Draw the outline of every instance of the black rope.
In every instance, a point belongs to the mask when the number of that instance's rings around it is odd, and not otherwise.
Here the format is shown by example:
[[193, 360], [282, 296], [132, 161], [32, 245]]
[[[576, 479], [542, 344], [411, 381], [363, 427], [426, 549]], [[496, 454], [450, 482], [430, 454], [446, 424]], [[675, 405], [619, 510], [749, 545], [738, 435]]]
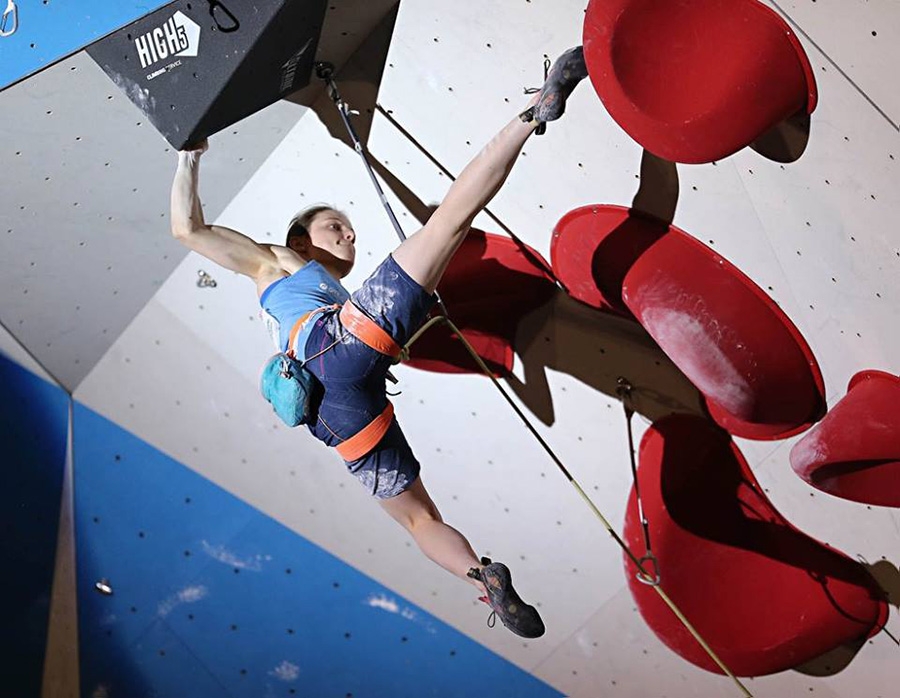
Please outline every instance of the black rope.
[[652, 575], [647, 573], [642, 564], [638, 566], [639, 570], [636, 574], [636, 578], [643, 583], [653, 586], [660, 584], [660, 574], [658, 561], [652, 550], [649, 527], [649, 522], [645, 515], [640, 490], [633, 435], [632, 420], [634, 410], [631, 406], [631, 396], [633, 388], [626, 378], [620, 376], [617, 380], [616, 394], [620, 397], [625, 411], [630, 463], [638, 514], [642, 530], [645, 549], [645, 555], [640, 558], [640, 562], [649, 564], [652, 568]]
[[[343, 122], [353, 142], [355, 151], [359, 154], [369, 176], [397, 234], [403, 243], [407, 238], [367, 157], [360, 139], [350, 120], [350, 111], [349, 106], [341, 97], [333, 77], [334, 73], [334, 65], [326, 62], [318, 62], [315, 66], [316, 75], [326, 83], [329, 96], [336, 106]], [[437, 306], [442, 315], [448, 316], [448, 311], [436, 290], [434, 294]]]

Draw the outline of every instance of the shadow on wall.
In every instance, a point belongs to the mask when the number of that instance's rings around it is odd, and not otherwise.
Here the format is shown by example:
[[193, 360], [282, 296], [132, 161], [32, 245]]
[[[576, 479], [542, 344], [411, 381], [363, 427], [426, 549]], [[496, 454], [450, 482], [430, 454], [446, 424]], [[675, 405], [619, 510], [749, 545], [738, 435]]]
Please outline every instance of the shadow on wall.
[[555, 421], [552, 397], [547, 379], [547, 370], [551, 369], [571, 376], [590, 387], [617, 399], [617, 379], [624, 376], [633, 386], [632, 404], [636, 412], [653, 421], [675, 412], [704, 415], [703, 400], [698, 391], [636, 322], [591, 308], [571, 298], [564, 291], [558, 291], [549, 302], [524, 318], [519, 326], [514, 345], [523, 363], [523, 380], [507, 375], [507, 383], [535, 416], [548, 426]]
[[811, 125], [811, 117], [809, 113], [801, 111], [778, 124], [753, 142], [749, 147], [762, 156], [775, 162], [784, 163], [791, 163], [800, 159], [806, 150], [809, 141]]
[[[367, 144], [378, 94], [395, 25], [399, 3], [382, 20], [335, 77], [341, 95], [358, 114], [353, 117], [353, 126], [363, 144]], [[339, 140], [352, 149], [354, 149], [340, 115], [326, 92], [323, 95], [312, 104], [311, 108], [326, 127], [332, 137]]]
[[826, 677], [836, 675], [848, 667], [865, 644], [867, 640], [864, 636], [838, 647], [814, 659], [794, 667], [794, 671], [811, 677]]
[[[706, 420], [677, 415], [655, 423], [640, 442], [640, 473], [643, 511], [650, 523], [666, 591], [738, 676], [762, 676], [797, 667], [827, 656], [814, 666], [841, 670], [836, 658], [843, 657], [845, 667], [863, 641], [882, 628], [889, 612], [882, 590], [862, 564], [802, 533], [776, 510], [755, 479], [747, 461], [727, 433]], [[662, 641], [685, 659], [711, 671], [718, 670], [655, 594], [628, 574], [631, 591], [643, 617]], [[632, 488], [622, 537], [632, 546], [641, 545], [641, 528], [635, 493]], [[626, 569], [635, 571], [627, 560]]]
[[[855, 657], [865, 644], [867, 639], [863, 637], [852, 642], [840, 646], [814, 659], [797, 666], [793, 670], [802, 674], [815, 677], [824, 677], [836, 675], [848, 667]], [[900, 568], [885, 559], [873, 564], [864, 563], [864, 566], [882, 590], [888, 603], [896, 608], [900, 608]]]
[[872, 564], [864, 563], [864, 565], [883, 591], [889, 604], [900, 610], [900, 566], [896, 565], [885, 559]]
[[[618, 399], [616, 391], [618, 377], [626, 377], [633, 386], [632, 403], [637, 412], [652, 420], [676, 412], [705, 415], [702, 396], [638, 323], [630, 319], [599, 311], [575, 300], [557, 288], [548, 301], [514, 315], [504, 315], [504, 322], [499, 322], [496, 315], [483, 318], [483, 327], [469, 325], [466, 329], [508, 335], [523, 364], [523, 380], [504, 372], [508, 384], [536, 417], [549, 426], [555, 419], [552, 398], [546, 374], [548, 368], [568, 374], [588, 386]], [[669, 220], [674, 216], [679, 187], [675, 165], [645, 152], [642, 162], [641, 185], [635, 199], [644, 209]], [[383, 164], [374, 160], [373, 168], [421, 225], [427, 221], [436, 206], [424, 203]], [[491, 278], [510, 271], [493, 262], [485, 262], [478, 271]], [[460, 345], [453, 353], [460, 363], [473, 365]], [[501, 368], [492, 356], [483, 356], [494, 370]], [[517, 327], [505, 328], [505, 320], [517, 321]], [[534, 293], [527, 296], [536, 300], [541, 294]], [[432, 330], [421, 342], [440, 330]], [[453, 316], [454, 305], [448, 301]], [[527, 257], [529, 251], [520, 244]]]
[[645, 149], [642, 154], [640, 173], [640, 182], [638, 190], [633, 199], [632, 204], [633, 209], [652, 216], [670, 225], [673, 221], [680, 193], [680, 185], [676, 164], [654, 155]]
[[[638, 323], [631, 319], [596, 310], [560, 291], [548, 304], [523, 319], [516, 337], [515, 347], [524, 365], [524, 382], [508, 376], [510, 386], [538, 419], [548, 425], [554, 423], [554, 412], [546, 372], [548, 368], [568, 374], [595, 389], [617, 399], [617, 378], [624, 377], [633, 385], [632, 402], [636, 412], [653, 421], [672, 413], [706, 414], [702, 396]], [[643, 150], [640, 171], [640, 183], [631, 207], [668, 223], [673, 221], [679, 196], [680, 186], [676, 164]], [[618, 239], [614, 232], [609, 238]]]

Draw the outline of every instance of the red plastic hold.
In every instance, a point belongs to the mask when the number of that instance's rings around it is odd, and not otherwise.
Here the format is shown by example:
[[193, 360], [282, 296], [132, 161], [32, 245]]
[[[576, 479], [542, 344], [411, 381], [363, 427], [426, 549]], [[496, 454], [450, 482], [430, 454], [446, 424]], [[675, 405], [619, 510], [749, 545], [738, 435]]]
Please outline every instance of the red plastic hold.
[[824, 383], [816, 360], [801, 334], [774, 301], [732, 264], [685, 232], [660, 220], [618, 206], [596, 205], [572, 210], [556, 226], [551, 247], [551, 260], [557, 276], [576, 298], [596, 307], [606, 307], [634, 315], [663, 350], [704, 395], [710, 413], [717, 423], [736, 436], [761, 440], [785, 438], [805, 430], [826, 412]]
[[566, 214], [555, 226], [551, 242], [551, 263], [554, 272], [572, 297], [594, 308], [612, 310], [627, 316], [631, 315], [622, 298], [622, 287], [625, 275], [640, 255], [657, 240], [667, 234], [669, 227], [660, 221], [622, 207], [607, 205], [595, 205], [577, 208]]
[[[518, 323], [524, 315], [548, 300], [557, 289], [550, 272], [550, 265], [534, 250], [526, 246], [520, 246], [507, 237], [472, 230], [453, 258], [441, 281], [438, 290], [454, 322], [479, 355], [495, 374], [502, 375], [512, 370], [514, 353], [512, 345]], [[457, 337], [441, 324], [429, 330], [413, 344], [408, 365], [424, 370], [447, 373], [477, 373], [481, 371]]]
[[[730, 669], [740, 676], [760, 676], [792, 668], [840, 646], [879, 632], [888, 617], [888, 607], [880, 590], [864, 567], [844, 554], [821, 544], [790, 525], [768, 501], [737, 447], [725, 433], [704, 419], [680, 414], [655, 422], [642, 439], [638, 474], [645, 515], [650, 525], [651, 544], [659, 562], [661, 586]], [[662, 642], [686, 660], [712, 672], [720, 671], [653, 589], [635, 578], [636, 567], [625, 557], [629, 588], [645, 621]], [[625, 513], [624, 539], [639, 558], [644, 552], [642, 531], [633, 490]]]
[[792, 448], [790, 458], [792, 467], [799, 476], [814, 487], [839, 497], [868, 504], [900, 507], [900, 378], [882, 371], [863, 371], [855, 375], [849, 383], [847, 394], [836, 404], [820, 423]]
[[776, 12], [754, 0], [591, 0], [586, 11], [583, 35], [585, 57], [592, 84], [611, 115], [630, 136], [650, 152], [674, 162], [701, 163], [722, 159], [746, 146], [785, 119], [802, 110], [812, 114], [818, 98], [812, 67], [795, 34]]

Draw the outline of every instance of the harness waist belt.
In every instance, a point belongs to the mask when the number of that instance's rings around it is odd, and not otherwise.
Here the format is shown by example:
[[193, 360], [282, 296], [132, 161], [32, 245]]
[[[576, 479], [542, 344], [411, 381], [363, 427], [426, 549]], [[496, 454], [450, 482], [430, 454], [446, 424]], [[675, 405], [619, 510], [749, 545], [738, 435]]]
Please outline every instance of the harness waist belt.
[[389, 402], [383, 412], [359, 432], [335, 447], [338, 452], [345, 461], [352, 462], [368, 454], [381, 440], [392, 422], [394, 411], [393, 404]]
[[[401, 348], [390, 335], [348, 300], [341, 309], [339, 317], [342, 326], [352, 335], [377, 352], [387, 355], [396, 360], [401, 355]], [[361, 430], [335, 447], [340, 456], [347, 462], [355, 461], [371, 452], [381, 440], [392, 423], [394, 412], [393, 404], [389, 402], [383, 412], [374, 419]], [[314, 309], [297, 320], [290, 333], [288, 348], [291, 355], [295, 353], [294, 345], [299, 334], [307, 323], [317, 314], [325, 311], [337, 309], [339, 305], [330, 305]]]
[[298, 319], [293, 326], [290, 332], [288, 345], [286, 353], [292, 358], [296, 358], [297, 353], [295, 343], [299, 334], [308, 322], [312, 320], [315, 315], [322, 312], [330, 310], [334, 310], [340, 307], [336, 304], [319, 307], [305, 314]]
[[339, 315], [340, 322], [347, 331], [366, 345], [378, 352], [389, 356], [395, 360], [401, 355], [402, 349], [392, 337], [349, 300], [344, 303]]

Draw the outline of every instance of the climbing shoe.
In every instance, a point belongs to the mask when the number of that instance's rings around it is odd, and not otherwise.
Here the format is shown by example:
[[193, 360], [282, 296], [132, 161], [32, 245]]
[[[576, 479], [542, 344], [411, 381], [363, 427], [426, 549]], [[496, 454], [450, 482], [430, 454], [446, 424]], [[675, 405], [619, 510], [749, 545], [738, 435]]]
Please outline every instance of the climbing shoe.
[[498, 616], [505, 627], [517, 635], [527, 638], [538, 638], [544, 634], [546, 628], [536, 609], [532, 606], [525, 604], [513, 588], [509, 569], [503, 563], [494, 563], [488, 558], [482, 558], [483, 569], [471, 568], [467, 576], [482, 582], [487, 592], [487, 603], [493, 609], [487, 624], [492, 627]]
[[583, 53], [583, 48], [579, 46], [570, 49], [563, 53], [554, 63], [550, 69], [539, 96], [537, 102], [520, 116], [524, 122], [535, 120], [542, 123], [559, 119], [564, 113], [567, 99], [579, 82], [588, 75]]

